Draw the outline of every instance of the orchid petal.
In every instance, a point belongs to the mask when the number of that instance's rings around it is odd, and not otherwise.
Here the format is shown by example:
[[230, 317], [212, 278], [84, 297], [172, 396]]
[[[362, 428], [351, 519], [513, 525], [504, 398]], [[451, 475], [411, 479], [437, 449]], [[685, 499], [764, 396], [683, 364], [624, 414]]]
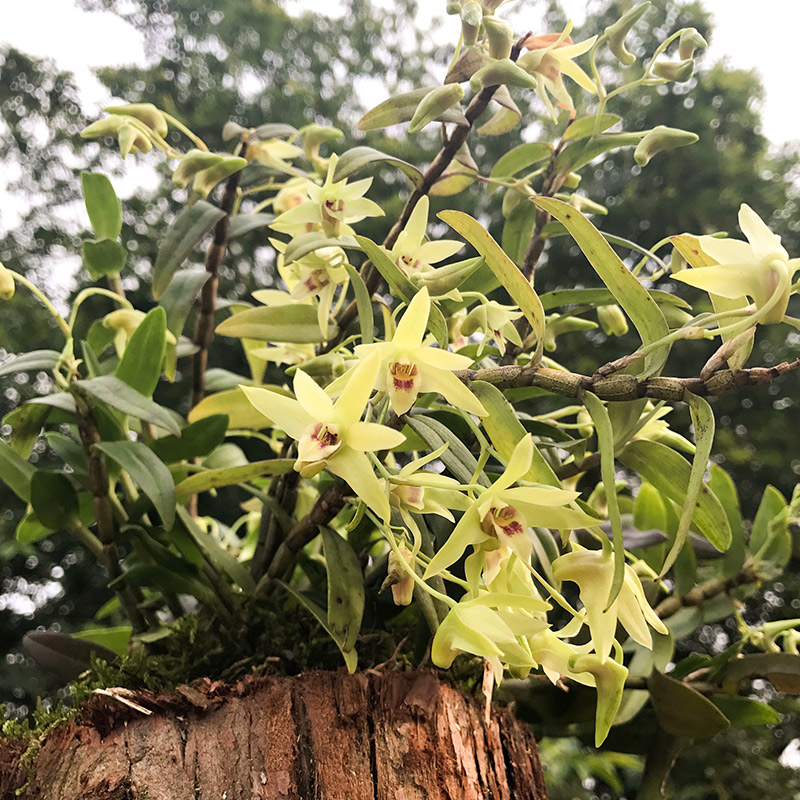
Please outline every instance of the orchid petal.
[[427, 580], [431, 577], [438, 574], [459, 559], [468, 546], [473, 546], [487, 538], [480, 528], [480, 518], [478, 508], [473, 504], [464, 514], [448, 538], [432, 558], [423, 576], [423, 580]]
[[535, 527], [552, 528], [560, 530], [569, 530], [587, 527], [594, 527], [601, 521], [588, 515], [583, 512], [559, 506], [552, 506], [529, 503], [517, 498], [516, 492], [526, 491], [524, 487], [518, 490], [510, 489], [503, 492], [503, 497], [512, 500], [514, 504], [525, 516], [529, 524]]
[[464, 243], [453, 240], [440, 240], [423, 243], [417, 250], [416, 254], [419, 260], [427, 264], [433, 264], [443, 260], [452, 256], [464, 247]]
[[401, 351], [410, 351], [420, 347], [426, 330], [430, 311], [430, 299], [427, 288], [423, 287], [412, 299], [398, 325], [392, 341], [396, 348]]
[[239, 386], [251, 404], [262, 414], [274, 422], [275, 426], [281, 429], [294, 439], [299, 440], [308, 426], [316, 420], [302, 406], [298, 401], [276, 392], [260, 388], [243, 386]]
[[411, 248], [418, 248], [424, 239], [429, 213], [429, 199], [424, 195], [415, 206], [404, 228], [407, 245], [411, 245]]
[[391, 449], [400, 445], [404, 442], [406, 437], [400, 432], [381, 424], [358, 421], [349, 426], [345, 435], [346, 444], [355, 450], [364, 451], [371, 451]]
[[452, 372], [444, 370], [437, 370], [423, 365], [421, 372], [423, 378], [421, 391], [435, 391], [442, 395], [454, 406], [479, 417], [484, 417], [489, 414], [478, 399]]
[[754, 254], [752, 246], [746, 242], [736, 239], [707, 236], [700, 236], [698, 241], [702, 250], [711, 258], [720, 263], [747, 263], [754, 261]]
[[434, 369], [450, 371], [457, 370], [466, 369], [470, 367], [472, 363], [471, 358], [434, 347], [422, 347], [414, 352], [415, 360]]
[[328, 460], [326, 465], [329, 471], [341, 478], [346, 482], [357, 496], [365, 502], [367, 506], [383, 520], [387, 520], [390, 515], [390, 507], [384, 483], [375, 476], [372, 465], [366, 455], [345, 445]]
[[358, 364], [351, 373], [353, 373], [334, 405], [335, 412], [345, 428], [359, 420], [363, 413], [374, 387], [380, 366], [380, 360], [377, 355], [373, 355]]
[[746, 263], [738, 263], [683, 270], [672, 277], [677, 280], [708, 292], [732, 299], [737, 299], [745, 295], [755, 298], [763, 293], [764, 268], [760, 264]]
[[293, 386], [295, 395], [300, 404], [313, 420], [323, 422], [331, 420], [334, 414], [334, 407], [330, 398], [320, 386], [304, 371], [298, 369], [295, 374]]
[[505, 470], [497, 480], [493, 483], [493, 490], [499, 492], [507, 489], [515, 483], [530, 470], [534, 446], [531, 434], [526, 434], [516, 445], [509, 460]]
[[743, 203], [740, 208], [738, 217], [741, 230], [746, 236], [757, 258], [761, 259], [778, 258], [784, 260], [788, 259], [788, 254], [781, 244], [779, 237], [775, 235], [751, 207]]

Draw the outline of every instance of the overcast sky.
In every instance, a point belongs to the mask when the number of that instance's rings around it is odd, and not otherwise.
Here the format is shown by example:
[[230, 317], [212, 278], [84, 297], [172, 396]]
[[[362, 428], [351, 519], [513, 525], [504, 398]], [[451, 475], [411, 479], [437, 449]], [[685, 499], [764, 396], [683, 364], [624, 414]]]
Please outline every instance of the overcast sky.
[[[800, 137], [800, 116], [794, 107], [787, 113], [787, 100], [797, 95], [793, 64], [800, 18], [800, 0], [708, 0], [704, 4], [715, 16], [714, 36], [707, 57], [714, 60], [727, 58], [733, 66], [759, 70], [767, 90], [767, 100], [763, 112], [765, 133], [775, 144]], [[146, 59], [141, 37], [134, 29], [110, 13], [89, 13], [78, 10], [71, 0], [35, 0], [35, 25], [31, 22], [32, 6], [7, 0], [3, 6], [0, 45], [7, 43], [34, 55], [53, 58], [59, 66], [76, 72], [88, 102], [99, 105], [106, 99], [91, 75], [91, 67], [140, 63]], [[333, 7], [346, 7], [346, 0], [288, 0], [289, 7], [328, 11]], [[581, 0], [563, 0], [564, 6], [578, 24], [583, 19], [586, 3]], [[420, 5], [428, 9], [444, 6], [444, 0], [427, 1]], [[391, 0], [382, 0], [382, 5], [391, 7]], [[446, 26], [441, 32], [445, 38], [449, 32]], [[447, 23], [456, 24], [455, 18], [448, 18]]]

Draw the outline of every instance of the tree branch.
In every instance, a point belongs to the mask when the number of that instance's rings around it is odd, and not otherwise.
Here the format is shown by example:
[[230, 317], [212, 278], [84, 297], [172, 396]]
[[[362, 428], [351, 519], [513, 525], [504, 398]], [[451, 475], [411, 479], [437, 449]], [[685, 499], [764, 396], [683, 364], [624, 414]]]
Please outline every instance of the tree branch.
[[704, 379], [700, 377], [675, 378], [669, 377], [656, 377], [640, 380], [634, 375], [624, 374], [615, 374], [609, 377], [598, 374], [591, 376], [548, 368], [513, 365], [455, 371], [455, 375], [468, 385], [474, 381], [484, 381], [503, 389], [534, 386], [567, 397], [579, 397], [583, 391], [590, 391], [603, 400], [611, 402], [626, 401], [649, 398], [671, 402], [683, 402], [686, 392], [700, 396], [719, 396], [747, 386], [765, 386], [787, 373], [800, 368], [800, 358], [792, 362], [784, 362], [774, 367], [757, 367], [739, 370], [721, 370]]
[[760, 577], [749, 565], [745, 565], [739, 573], [727, 579], [720, 578], [712, 579], [694, 588], [684, 595], [680, 597], [672, 595], [664, 599], [654, 610], [657, 616], [662, 620], [670, 617], [685, 607], [695, 607], [721, 594], [726, 594], [743, 585], [760, 581]]

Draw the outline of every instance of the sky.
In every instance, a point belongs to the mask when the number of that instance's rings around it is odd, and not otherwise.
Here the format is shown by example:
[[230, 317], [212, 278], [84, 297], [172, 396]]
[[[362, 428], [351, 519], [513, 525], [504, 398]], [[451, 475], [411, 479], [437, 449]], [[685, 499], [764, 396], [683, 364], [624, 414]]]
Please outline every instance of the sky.
[[[109, 12], [84, 12], [75, 7], [73, 0], [36, 0], [37, 25], [31, 25], [31, 8], [24, 3], [12, 3], [6, 0], [3, 10], [3, 23], [0, 29], [0, 45], [9, 44], [35, 56], [52, 58], [60, 68], [75, 71], [89, 109], [93, 106], [100, 107], [107, 98], [90, 72], [93, 67], [143, 62], [146, 58], [141, 36], [129, 25]], [[725, 58], [735, 67], [758, 69], [767, 90], [765, 106], [763, 110], [764, 132], [776, 145], [800, 137], [797, 122], [800, 115], [785, 112], [785, 98], [793, 97], [796, 91], [793, 70], [787, 69], [787, 53], [794, 53], [800, 18], [800, 0], [760, 0], [755, 13], [753, 0], [705, 0], [705, 6], [715, 16], [714, 36], [705, 58], [715, 61]], [[327, 12], [333, 7], [346, 7], [346, 0], [332, 3], [328, 0], [287, 0], [287, 6]], [[582, 0], [562, 0], [565, 8], [577, 24], [584, 18], [586, 3]], [[422, 2], [423, 9], [444, 7], [444, 0], [434, 3]], [[442, 37], [448, 37], [449, 25], [441, 29]], [[453, 17], [446, 20], [450, 26], [458, 24]], [[80, 38], [64, 33], [80, 31]], [[391, 0], [383, 0], [382, 5], [391, 6]]]
[[[52, 58], [60, 67], [76, 72], [88, 104], [99, 106], [106, 98], [90, 71], [94, 67], [142, 62], [146, 57], [141, 36], [130, 26], [111, 13], [103, 12], [90, 13], [79, 10], [71, 0], [36, 0], [36, 14], [39, 24], [31, 26], [30, 9], [23, 4], [8, 4], [3, 10], [3, 25], [0, 31], [0, 45], [9, 44], [36, 56]], [[776, 144], [800, 137], [797, 127], [797, 115], [785, 113], [784, 98], [794, 96], [793, 74], [787, 67], [787, 53], [793, 52], [800, 18], [800, 2], [796, 0], [760, 0], [758, 21], [754, 21], [753, 0], [706, 0], [705, 6], [715, 17], [714, 37], [705, 58], [712, 60], [728, 59], [734, 67], [758, 69], [768, 91], [764, 111], [764, 132]], [[563, 0], [564, 7], [578, 24], [584, 18], [586, 3], [581, 0]], [[317, 10], [331, 9], [331, 3], [318, 0], [290, 0], [289, 6]], [[63, 35], [65, 31], [81, 31], [80, 46], [76, 46], [76, 37]], [[761, 35], [753, 37], [754, 27]]]

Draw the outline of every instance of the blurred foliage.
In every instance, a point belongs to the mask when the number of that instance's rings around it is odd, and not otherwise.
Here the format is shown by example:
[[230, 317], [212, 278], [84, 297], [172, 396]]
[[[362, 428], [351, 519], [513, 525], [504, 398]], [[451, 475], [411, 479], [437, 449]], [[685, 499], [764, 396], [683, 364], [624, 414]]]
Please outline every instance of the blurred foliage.
[[[280, 5], [266, 0], [175, 0], [79, 0], [84, 9], [113, 11], [145, 34], [148, 65], [101, 70], [99, 76], [111, 94], [127, 102], [152, 101], [182, 119], [208, 141], [221, 149], [220, 129], [226, 118], [250, 127], [277, 119], [299, 126], [311, 121], [353, 130], [358, 117], [378, 94], [438, 82], [445, 56], [410, 26], [417, 4], [409, 0], [390, 15], [361, 0], [351, 2], [345, 19], [308, 14], [290, 17]], [[735, 230], [736, 211], [743, 199], [761, 213], [793, 254], [800, 251], [797, 217], [797, 147], [775, 151], [760, 131], [761, 86], [755, 74], [720, 65], [702, 66], [691, 81], [617, 99], [609, 110], [624, 116], [636, 130], [660, 123], [698, 132], [701, 140], [691, 148], [660, 155], [653, 167], [636, 167], [629, 150], [611, 156], [585, 178], [580, 191], [609, 207], [609, 215], [594, 220], [606, 232], [647, 244], [672, 233]], [[0, 260], [65, 294], [76, 289], [80, 237], [84, 229], [77, 172], [103, 164], [103, 171], [119, 176], [122, 170], [103, 144], [81, 142], [76, 135], [86, 122], [72, 77], [13, 50], [0, 53], [0, 157], [9, 191], [19, 200], [14, 214], [0, 231]], [[20, 508], [2, 490], [0, 650], [10, 654], [0, 665], [2, 699], [29, 706], [33, 696], [49, 694], [52, 686], [15, 648], [22, 632], [38, 625], [74, 630], [90, 619], [106, 598], [101, 572], [64, 536], [22, 549], [12, 538]], [[800, 471], [800, 461], [786, 465], [786, 437], [800, 390], [800, 375], [794, 373], [763, 392], [723, 397], [714, 404], [720, 418], [714, 452], [737, 481], [745, 513], [751, 515], [766, 482], [789, 495]], [[798, 733], [795, 701], [785, 701], [787, 715], [779, 727], [728, 731], [682, 754], [672, 778], [673, 797], [685, 800], [728, 797], [720, 786], [736, 786], [739, 800], [800, 791], [797, 773], [778, 764], [777, 755]], [[629, 796], [639, 773], [630, 755], [590, 751], [573, 738], [543, 743], [543, 758], [550, 768], [552, 798]], [[124, 202], [123, 240], [131, 268], [123, 283], [140, 309], [148, 306], [140, 279], [149, 276], [159, 235], [174, 217], [184, 194], [160, 180], [154, 193], [139, 192]], [[232, 244], [222, 275], [222, 295], [242, 297], [268, 283], [272, 255], [253, 237]], [[0, 326], [0, 346], [8, 353], [51, 343], [49, 318], [20, 293], [4, 310]], [[692, 24], [713, 41], [709, 17], [700, 4], [656, 0], [647, 15], [658, 24], [640, 26], [635, 51], [646, 52], [670, 30]], [[596, 284], [596, 279], [574, 245], [554, 239], [537, 273], [537, 289], [546, 290]], [[588, 373], [610, 354], [603, 333], [592, 333], [590, 350], [583, 339], [560, 338], [557, 357]], [[411, 141], [392, 132], [371, 134], [363, 141], [402, 158], [430, 157], [439, 147], [435, 135], [427, 132]], [[751, 363], [767, 365], [800, 356], [800, 336], [762, 329]], [[787, 581], [749, 599], [748, 622], [797, 615], [782, 599], [799, 595]], [[404, 179], [387, 170], [375, 183], [372, 195], [391, 217], [401, 210]], [[589, 20], [575, 40], [600, 31], [632, 3], [595, 0], [587, 4]], [[487, 212], [496, 231], [500, 206], [476, 187], [448, 205]], [[724, 625], [707, 625], [696, 639], [684, 643], [683, 652], [721, 650]], [[480, 164], [492, 164], [512, 140], [504, 136], [481, 140], [472, 149]], [[564, 21], [556, 3], [539, 3], [541, 26], [524, 22], [536, 32], [560, 29]], [[19, 382], [1, 398], [3, 413], [42, 388]], [[226, 344], [215, 352], [219, 364], [244, 372], [238, 344]], [[673, 374], [696, 374], [703, 357], [684, 358], [679, 347], [670, 365]], [[364, 235], [380, 239], [381, 220], [363, 227]], [[538, 122], [524, 134], [528, 141], [539, 136]], [[178, 381], [168, 392], [185, 396], [185, 385]]]

